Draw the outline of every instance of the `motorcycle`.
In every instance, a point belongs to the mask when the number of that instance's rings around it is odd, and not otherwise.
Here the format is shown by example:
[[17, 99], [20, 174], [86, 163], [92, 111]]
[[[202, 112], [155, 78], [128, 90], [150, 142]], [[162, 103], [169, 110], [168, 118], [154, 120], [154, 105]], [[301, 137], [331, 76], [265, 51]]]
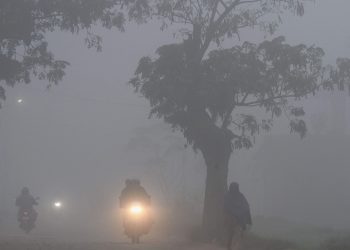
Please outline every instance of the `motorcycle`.
[[[19, 212], [18, 213], [18, 222], [20, 223], [20, 227], [25, 233], [29, 234], [31, 230], [32, 230], [35, 228], [35, 224], [37, 217], [37, 212], [33, 209], [35, 208], [20, 208]], [[40, 197], [36, 197], [35, 200], [37, 203]]]
[[20, 228], [25, 231], [28, 235], [33, 228], [34, 230], [36, 218], [37, 216], [36, 212], [32, 209], [22, 209], [19, 214], [19, 218]]
[[124, 224], [125, 234], [130, 238], [132, 243], [136, 244], [140, 243], [140, 237], [143, 235], [148, 233], [150, 229], [152, 222], [151, 217], [150, 210], [149, 206], [146, 206], [139, 202], [132, 202], [129, 206], [128, 205], [124, 214]]

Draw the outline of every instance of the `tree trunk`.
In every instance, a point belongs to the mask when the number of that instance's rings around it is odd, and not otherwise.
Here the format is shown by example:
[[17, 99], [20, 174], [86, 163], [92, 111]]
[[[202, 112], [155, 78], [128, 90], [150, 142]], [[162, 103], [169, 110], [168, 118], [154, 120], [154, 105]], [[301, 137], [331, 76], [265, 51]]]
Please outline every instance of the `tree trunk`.
[[193, 27], [193, 36], [184, 42], [185, 50], [189, 63], [189, 71], [192, 75], [192, 87], [189, 91], [193, 91], [191, 100], [188, 112], [192, 115], [191, 119], [192, 128], [191, 135], [202, 153], [206, 163], [207, 171], [203, 216], [202, 225], [204, 239], [209, 240], [218, 239], [221, 234], [223, 226], [223, 208], [224, 196], [227, 189], [228, 167], [230, 156], [232, 151], [231, 146], [231, 133], [225, 128], [217, 127], [213, 122], [201, 104], [202, 103], [197, 101], [201, 99], [200, 93], [198, 85], [202, 82], [201, 63], [207, 47], [201, 52], [201, 32], [200, 25], [195, 23]]
[[220, 153], [213, 155], [207, 152], [206, 153], [202, 151], [205, 161], [207, 169], [206, 183], [204, 203], [203, 219], [202, 223], [204, 236], [204, 239], [211, 241], [215, 239], [220, 240], [223, 234], [224, 224], [223, 209], [224, 197], [227, 190], [228, 166], [231, 153], [231, 148], [229, 143], [228, 145], [222, 146], [217, 145], [218, 147], [215, 151]]

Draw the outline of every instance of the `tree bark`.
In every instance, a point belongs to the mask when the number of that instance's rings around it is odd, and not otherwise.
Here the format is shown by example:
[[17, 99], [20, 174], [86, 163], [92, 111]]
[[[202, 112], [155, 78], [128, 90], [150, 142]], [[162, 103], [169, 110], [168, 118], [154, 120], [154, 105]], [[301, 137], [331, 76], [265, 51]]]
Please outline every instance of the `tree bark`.
[[224, 227], [223, 205], [224, 201], [224, 197], [227, 190], [228, 168], [230, 158], [231, 154], [231, 147], [230, 142], [226, 137], [223, 143], [219, 143], [222, 145], [216, 145], [216, 153], [212, 154], [212, 152], [202, 151], [205, 161], [207, 169], [206, 184], [204, 202], [204, 206], [203, 217], [202, 221], [203, 235], [205, 240], [211, 241], [215, 239], [220, 241], [223, 234]]

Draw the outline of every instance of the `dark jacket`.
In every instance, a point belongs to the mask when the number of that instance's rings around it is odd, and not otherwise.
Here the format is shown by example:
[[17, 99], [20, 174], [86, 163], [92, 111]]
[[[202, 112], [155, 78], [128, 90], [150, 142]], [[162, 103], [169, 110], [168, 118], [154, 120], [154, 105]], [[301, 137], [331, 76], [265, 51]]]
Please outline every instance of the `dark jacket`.
[[248, 201], [246, 199], [243, 194], [239, 191], [238, 186], [232, 187], [230, 185], [230, 188], [225, 197], [224, 204], [224, 208], [226, 216], [233, 217], [234, 217], [240, 226], [244, 229], [246, 228], [246, 225], [251, 225], [252, 223], [250, 209]]
[[36, 201], [32, 195], [28, 194], [21, 194], [16, 200], [16, 206], [17, 206], [21, 209], [32, 209], [34, 205], [38, 205], [37, 201]]
[[142, 186], [138, 185], [128, 185], [130, 186], [126, 186], [122, 191], [120, 197], [120, 206], [121, 208], [125, 208], [125, 206], [132, 202], [140, 202], [145, 205], [150, 205], [150, 197]]

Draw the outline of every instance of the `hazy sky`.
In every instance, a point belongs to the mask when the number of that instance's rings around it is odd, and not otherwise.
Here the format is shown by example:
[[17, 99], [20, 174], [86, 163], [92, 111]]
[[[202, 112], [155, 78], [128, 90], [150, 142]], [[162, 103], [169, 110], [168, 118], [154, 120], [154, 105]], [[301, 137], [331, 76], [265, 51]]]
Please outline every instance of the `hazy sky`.
[[[160, 121], [147, 119], [148, 107], [146, 101], [138, 97], [126, 83], [133, 73], [140, 58], [145, 55], [153, 55], [156, 48], [162, 44], [174, 42], [170, 32], [160, 32], [158, 24], [150, 24], [142, 26], [129, 25], [125, 33], [98, 29], [98, 33], [103, 37], [103, 50], [99, 53], [92, 49], [88, 49], [83, 45], [84, 37], [63, 33], [53, 33], [49, 35], [49, 46], [57, 58], [66, 60], [71, 63], [62, 82], [49, 91], [45, 91], [45, 83], [34, 80], [30, 85], [7, 89], [7, 100], [0, 114], [1, 182], [1, 194], [6, 194], [4, 199], [8, 209], [12, 207], [12, 199], [24, 184], [30, 186], [34, 193], [44, 197], [55, 196], [66, 196], [68, 200], [77, 197], [83, 202], [111, 202], [110, 195], [117, 195], [125, 177], [138, 174], [140, 165], [124, 165], [139, 156], [125, 152], [125, 146], [138, 128], [147, 127]], [[348, 12], [350, 8], [350, 0], [321, 0], [307, 5], [305, 16], [301, 18], [287, 16], [277, 33], [285, 36], [291, 44], [302, 43], [319, 46], [325, 50], [327, 62], [334, 63], [337, 56], [350, 57], [350, 17]], [[312, 112], [325, 108], [319, 101], [310, 101], [307, 108]], [[259, 37], [254, 32], [242, 35], [242, 40]], [[289, 133], [288, 128], [277, 128], [276, 132]], [[24, 102], [20, 106], [16, 102], [16, 98], [23, 98]], [[249, 183], [244, 183], [243, 188], [249, 189]], [[90, 194], [96, 194], [96, 200], [92, 199]]]

